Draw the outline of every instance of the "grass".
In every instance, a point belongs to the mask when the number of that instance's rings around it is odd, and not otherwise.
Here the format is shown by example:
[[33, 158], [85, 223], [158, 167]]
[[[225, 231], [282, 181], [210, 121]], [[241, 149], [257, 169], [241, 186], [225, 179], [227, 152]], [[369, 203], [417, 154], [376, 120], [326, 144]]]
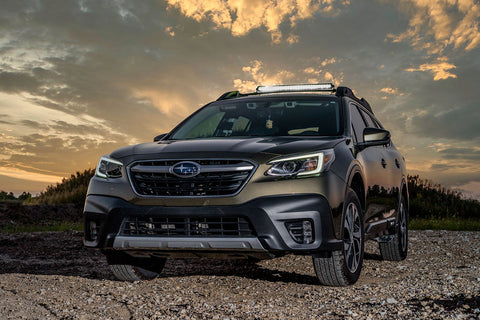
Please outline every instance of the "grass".
[[480, 231], [480, 219], [466, 219], [452, 218], [430, 219], [423, 219], [415, 218], [410, 220], [409, 225], [409, 229], [414, 230], [439, 230], [462, 231]]
[[14, 225], [6, 227], [0, 229], [0, 233], [21, 233], [38, 232], [71, 231], [83, 231], [83, 222], [59, 222], [49, 225]]

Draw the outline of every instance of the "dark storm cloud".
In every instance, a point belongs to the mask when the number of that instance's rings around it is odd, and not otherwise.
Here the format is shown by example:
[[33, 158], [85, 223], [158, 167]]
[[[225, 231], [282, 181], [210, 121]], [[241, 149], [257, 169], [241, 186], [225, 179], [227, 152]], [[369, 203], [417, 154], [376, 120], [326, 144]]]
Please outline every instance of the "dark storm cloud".
[[440, 170], [438, 171], [448, 170], [452, 168], [454, 168], [456, 167], [452, 165], [442, 164], [432, 164], [430, 167], [431, 170]]
[[441, 154], [443, 158], [448, 159], [457, 159], [468, 160], [479, 161], [480, 159], [480, 150], [476, 149], [464, 148], [450, 148], [439, 151], [439, 154]]
[[30, 92], [34, 92], [39, 88], [40, 82], [34, 76], [24, 73], [16, 72], [18, 73], [8, 72], [0, 72], [0, 91], [9, 93]]
[[10, 116], [5, 114], [0, 114], [0, 123], [3, 124], [12, 124], [12, 122], [8, 120], [6, 120], [10, 118]]
[[48, 126], [44, 124], [40, 123], [36, 121], [30, 120], [22, 120], [21, 123], [22, 125], [35, 129], [40, 130], [44, 130], [48, 129]]

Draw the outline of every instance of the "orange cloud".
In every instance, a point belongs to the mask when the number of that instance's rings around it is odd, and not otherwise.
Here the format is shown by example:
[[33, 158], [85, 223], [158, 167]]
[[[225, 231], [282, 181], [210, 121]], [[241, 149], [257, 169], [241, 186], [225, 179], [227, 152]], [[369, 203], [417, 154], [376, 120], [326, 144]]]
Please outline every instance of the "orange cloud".
[[234, 79], [234, 87], [238, 90], [242, 92], [249, 92], [254, 91], [257, 85], [262, 84], [281, 84], [285, 83], [290, 80], [295, 76], [292, 72], [285, 70], [281, 70], [275, 73], [268, 73], [263, 70], [263, 62], [256, 60], [251, 61], [250, 65], [242, 68], [242, 70], [250, 76], [254, 80], [248, 80]]
[[450, 78], [457, 78], [456, 75], [448, 71], [457, 67], [453, 64], [448, 62], [446, 58], [438, 58], [437, 62], [431, 63], [426, 63], [421, 65], [417, 68], [409, 68], [404, 70], [411, 72], [418, 71], [426, 71], [431, 72], [434, 76], [433, 80], [435, 81], [442, 80]]
[[30, 172], [23, 170], [15, 168], [9, 167], [0, 167], [0, 174], [9, 177], [19, 179], [30, 181], [50, 183], [56, 183], [61, 181], [63, 177], [38, 173]]
[[389, 87], [384, 87], [386, 88], [382, 88], [380, 91], [387, 94], [394, 94], [398, 93], [398, 89], [393, 88]]
[[[349, 5], [349, 0], [324, 0], [320, 1], [310, 0], [287, 0], [267, 1], [245, 0], [166, 0], [170, 8], [178, 8], [182, 14], [199, 22], [208, 19], [212, 21], [217, 28], [229, 29], [233, 36], [244, 36], [254, 29], [265, 27], [270, 34], [273, 43], [278, 43], [282, 41], [283, 35], [279, 28], [282, 23], [289, 20], [292, 29], [298, 21], [311, 18], [317, 13], [322, 13], [330, 15], [336, 15], [339, 11], [338, 7]], [[286, 40], [289, 44], [298, 42], [298, 36], [294, 36], [290, 35]]]
[[480, 32], [479, 28], [480, 12], [480, 4], [474, 0], [460, 0], [456, 1], [446, 0], [407, 0], [400, 2], [400, 8], [407, 11], [411, 16], [408, 30], [398, 35], [390, 34], [386, 36], [393, 42], [400, 42], [407, 41], [415, 48], [425, 50], [431, 54], [436, 54], [441, 55], [447, 47], [451, 46], [455, 49], [463, 49], [467, 51], [474, 49], [480, 45]]

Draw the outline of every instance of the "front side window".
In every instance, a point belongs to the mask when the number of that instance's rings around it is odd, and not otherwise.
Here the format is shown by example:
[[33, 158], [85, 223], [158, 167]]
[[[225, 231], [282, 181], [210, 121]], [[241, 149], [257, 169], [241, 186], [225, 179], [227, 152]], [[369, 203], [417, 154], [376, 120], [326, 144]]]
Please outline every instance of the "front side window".
[[267, 100], [223, 101], [209, 105], [197, 112], [171, 134], [170, 139], [188, 139], [222, 137], [283, 136], [337, 136], [343, 134], [341, 109], [337, 98], [329, 97], [312, 99], [301, 98], [281, 100], [283, 99]]
[[353, 133], [355, 136], [357, 142], [363, 142], [363, 131], [366, 126], [365, 122], [358, 109], [355, 105], [350, 105], [350, 111], [351, 123], [354, 131]]

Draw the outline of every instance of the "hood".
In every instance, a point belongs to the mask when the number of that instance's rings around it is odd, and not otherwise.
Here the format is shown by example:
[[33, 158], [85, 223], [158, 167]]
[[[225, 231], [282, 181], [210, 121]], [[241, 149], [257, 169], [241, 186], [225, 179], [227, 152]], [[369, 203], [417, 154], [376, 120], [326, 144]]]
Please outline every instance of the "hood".
[[181, 158], [191, 158], [193, 153], [198, 157], [220, 158], [229, 157], [238, 157], [238, 156], [250, 158], [260, 153], [269, 154], [273, 156], [285, 155], [331, 148], [344, 139], [339, 137], [335, 139], [329, 138], [289, 137], [270, 137], [266, 138], [256, 137], [251, 138], [238, 139], [230, 138], [219, 138], [184, 140], [170, 140], [133, 145], [119, 149], [111, 153], [110, 156], [117, 159], [124, 159], [132, 157], [136, 160], [142, 159]]

